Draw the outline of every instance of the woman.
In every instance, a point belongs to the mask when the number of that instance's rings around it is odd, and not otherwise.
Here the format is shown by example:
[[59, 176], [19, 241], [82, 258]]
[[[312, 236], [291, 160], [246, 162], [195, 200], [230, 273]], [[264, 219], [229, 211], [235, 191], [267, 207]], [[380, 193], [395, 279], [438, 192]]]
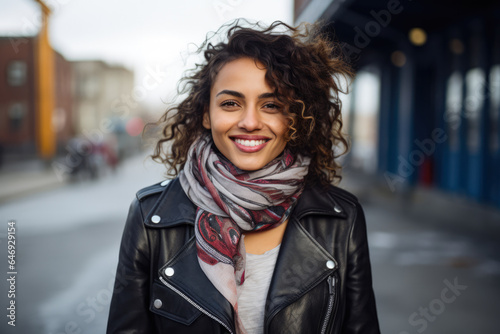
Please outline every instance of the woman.
[[[186, 98], [164, 115], [164, 137], [158, 141], [153, 157], [167, 165], [176, 178], [140, 190], [131, 206], [122, 240], [116, 281], [108, 324], [109, 333], [379, 333], [372, 283], [363, 211], [354, 196], [330, 184], [341, 177], [333, 148], [346, 147], [346, 141], [341, 132], [339, 81], [352, 75], [349, 68], [334, 52], [334, 45], [315, 28], [303, 32], [277, 21], [268, 28], [244, 28], [235, 23], [227, 32], [227, 40], [214, 45], [207, 41], [203, 46], [205, 61], [186, 77]], [[163, 144], [170, 142], [168, 151]]]

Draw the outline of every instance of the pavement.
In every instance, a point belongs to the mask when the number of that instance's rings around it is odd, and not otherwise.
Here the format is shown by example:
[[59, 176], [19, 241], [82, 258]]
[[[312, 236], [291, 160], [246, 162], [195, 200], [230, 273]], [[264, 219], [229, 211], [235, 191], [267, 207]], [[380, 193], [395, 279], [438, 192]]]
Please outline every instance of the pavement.
[[12, 201], [37, 193], [60, 187], [65, 185], [65, 181], [61, 176], [57, 174], [55, 169], [39, 160], [29, 160], [24, 162], [6, 163], [0, 170], [0, 204]]
[[446, 230], [450, 229], [457, 232], [468, 233], [488, 238], [500, 239], [500, 208], [477, 202], [465, 196], [445, 192], [438, 189], [420, 186], [404, 188], [397, 191], [391, 191], [386, 181], [382, 176], [366, 174], [358, 171], [344, 169], [343, 174], [343, 179], [340, 186], [356, 195], [361, 203], [385, 209], [389, 212], [401, 214], [429, 227], [437, 227]]

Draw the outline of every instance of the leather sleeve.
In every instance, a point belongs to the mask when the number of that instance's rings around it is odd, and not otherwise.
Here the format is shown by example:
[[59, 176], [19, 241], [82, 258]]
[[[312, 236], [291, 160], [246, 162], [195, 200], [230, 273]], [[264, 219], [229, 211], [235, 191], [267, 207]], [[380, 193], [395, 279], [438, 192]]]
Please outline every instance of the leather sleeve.
[[124, 334], [155, 333], [152, 328], [153, 324], [149, 310], [149, 289], [150, 283], [149, 270], [150, 256], [148, 236], [143, 222], [143, 218], [139, 202], [136, 198], [131, 204], [129, 212], [122, 237], [119, 255], [119, 259], [107, 327], [107, 334], [112, 334], [117, 333]]
[[368, 246], [365, 219], [363, 211], [359, 203], [356, 203], [356, 214], [349, 238], [346, 278], [346, 311], [343, 326], [342, 333], [347, 334], [379, 334], [380, 332], [372, 283], [371, 269]]

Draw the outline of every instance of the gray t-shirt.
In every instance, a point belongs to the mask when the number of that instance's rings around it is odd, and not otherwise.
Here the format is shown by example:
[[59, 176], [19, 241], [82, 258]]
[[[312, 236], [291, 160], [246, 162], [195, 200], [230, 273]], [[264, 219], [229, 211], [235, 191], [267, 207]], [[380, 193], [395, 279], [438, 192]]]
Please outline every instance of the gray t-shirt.
[[245, 329], [248, 334], [262, 334], [264, 325], [264, 310], [268, 291], [280, 247], [279, 245], [263, 254], [246, 254], [245, 275], [245, 280], [243, 285], [237, 286], [238, 298], [238, 312]]

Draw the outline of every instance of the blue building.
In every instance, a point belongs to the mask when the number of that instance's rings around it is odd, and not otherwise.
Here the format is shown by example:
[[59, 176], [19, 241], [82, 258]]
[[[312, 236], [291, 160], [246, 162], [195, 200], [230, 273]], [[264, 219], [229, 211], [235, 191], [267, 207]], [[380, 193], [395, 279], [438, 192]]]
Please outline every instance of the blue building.
[[[371, 81], [365, 80], [365, 90], [357, 89], [355, 83], [348, 116], [350, 129], [356, 129], [358, 121], [364, 118], [357, 105], [367, 96], [376, 96], [372, 113], [374, 117], [372, 145], [364, 145], [373, 149], [373, 154], [368, 156], [374, 163], [373, 170], [384, 177], [389, 187], [394, 190], [401, 186], [426, 185], [449, 192], [467, 196], [479, 202], [500, 208], [500, 3], [493, 1], [372, 0], [368, 1], [354, 0], [295, 0], [295, 23], [323, 20], [329, 33], [342, 43], [345, 54], [352, 60], [361, 81], [363, 77], [369, 77]], [[361, 150], [354, 134], [353, 153], [363, 152], [363, 144]], [[368, 131], [362, 127], [357, 132]]]

